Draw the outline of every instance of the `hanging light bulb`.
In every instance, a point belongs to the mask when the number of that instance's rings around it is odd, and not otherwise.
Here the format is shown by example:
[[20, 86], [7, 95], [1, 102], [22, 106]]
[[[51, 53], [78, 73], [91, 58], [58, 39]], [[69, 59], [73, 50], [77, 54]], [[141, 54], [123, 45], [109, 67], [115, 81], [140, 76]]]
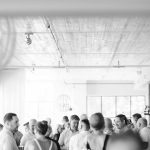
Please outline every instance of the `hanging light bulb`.
[[144, 115], [150, 115], [150, 106], [145, 105], [147, 106], [145, 106]]
[[139, 68], [136, 72], [135, 85], [135, 89], [140, 89], [145, 88], [148, 83], [148, 81], [147, 77], [143, 72], [141, 68]]
[[[25, 34], [26, 35], [26, 43], [27, 43], [27, 45], [31, 45], [32, 43], [31, 35], [33, 35], [33, 32], [32, 32], [32, 24], [33, 24], [31, 18], [27, 18], [27, 30]], [[31, 24], [32, 23], [32, 24]]]
[[33, 35], [33, 33], [24, 33], [27, 35], [26, 38], [26, 42], [28, 45], [32, 44], [32, 40], [30, 36], [31, 35]]

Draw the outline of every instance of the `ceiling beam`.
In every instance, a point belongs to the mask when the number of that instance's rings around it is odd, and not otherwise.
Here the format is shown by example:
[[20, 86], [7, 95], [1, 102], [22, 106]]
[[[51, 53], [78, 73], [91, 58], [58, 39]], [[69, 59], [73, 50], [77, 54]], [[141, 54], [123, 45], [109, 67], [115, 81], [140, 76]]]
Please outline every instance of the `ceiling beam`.
[[91, 69], [106, 68], [114, 68], [118, 69], [127, 68], [150, 68], [150, 65], [132, 65], [118, 66], [66, 66], [68, 67], [64, 66], [39, 66], [36, 65], [32, 66], [7, 66], [3, 69], [28, 69], [32, 68], [43, 69], [67, 69], [65, 68], [70, 69]]
[[[42, 49], [36, 49], [34, 50], [38, 52], [31, 52], [29, 51], [33, 51], [29, 49], [27, 50], [30, 52], [21, 52], [20, 53], [21, 49], [17, 49], [15, 54], [18, 55], [50, 55], [48, 54], [52, 55], [56, 55], [58, 53], [54, 52], [50, 52], [52, 53], [46, 52], [42, 52], [41, 53]], [[69, 52], [66, 52], [65, 55], [86, 55], [84, 56], [91, 55], [111, 55], [114, 53], [112, 52], [98, 52], [100, 53], [96, 52], [95, 53], [93, 52], [94, 53], [90, 52], [92, 53], [87, 52], [83, 53], [85, 52], [71, 52], [73, 53]], [[143, 53], [145, 52], [117, 52], [116, 55], [147, 55], [145, 56], [150, 55], [150, 53], [148, 52]], [[37, 51], [41, 51], [39, 52]]]
[[53, 16], [91, 16], [95, 15], [102, 16], [106, 16], [110, 17], [115, 16], [150, 16], [150, 0], [99, 0], [0, 0], [0, 15], [3, 16]]
[[[93, 31], [95, 30], [91, 31], [90, 30], [84, 31], [55, 31], [55, 33], [64, 33], [64, 34], [68, 33], [79, 34], [80, 32], [80, 34], [84, 33], [82, 34], [89, 33], [97, 34], [100, 33], [104, 33], [104, 32], [112, 34], [112, 33], [119, 34], [123, 31], [121, 30], [117, 30], [119, 29], [115, 30], [111, 30], [107, 31], [101, 30], [97, 30]], [[126, 33], [132, 33], [130, 32], [134, 33], [138, 32], [143, 33], [150, 33], [150, 30], [148, 29], [145, 29], [141, 30], [127, 30], [123, 32]], [[33, 34], [49, 34], [49, 32], [43, 31], [32, 31]], [[10, 34], [25, 34], [26, 31], [22, 32], [24, 31], [17, 31], [13, 32], [9, 32], [9, 35]], [[2, 33], [7, 35], [8, 33], [8, 32], [3, 31], [5, 32]], [[127, 40], [130, 41], [134, 41], [132, 40]]]

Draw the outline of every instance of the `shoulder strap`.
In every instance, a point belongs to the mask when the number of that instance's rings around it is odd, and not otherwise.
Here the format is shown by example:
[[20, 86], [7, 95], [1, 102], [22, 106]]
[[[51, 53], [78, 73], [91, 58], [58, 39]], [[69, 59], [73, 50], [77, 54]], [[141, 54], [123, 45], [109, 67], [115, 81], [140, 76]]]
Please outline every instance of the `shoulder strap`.
[[54, 141], [50, 140], [51, 142], [49, 149], [50, 150], [52, 150], [53, 142]]
[[104, 143], [103, 150], [106, 150], [107, 145], [109, 137], [109, 135], [106, 135]]
[[39, 150], [43, 150], [42, 149], [38, 141], [36, 140], [38, 139], [34, 139], [34, 140], [36, 143], [39, 149]]
[[86, 146], [87, 150], [91, 150], [89, 143], [87, 141]]

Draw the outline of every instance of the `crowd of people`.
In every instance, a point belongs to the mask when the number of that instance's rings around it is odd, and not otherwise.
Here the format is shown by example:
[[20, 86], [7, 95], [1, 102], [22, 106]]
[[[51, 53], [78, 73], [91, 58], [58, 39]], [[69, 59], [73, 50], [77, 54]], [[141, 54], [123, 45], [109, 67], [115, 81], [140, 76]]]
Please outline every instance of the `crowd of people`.
[[19, 119], [16, 114], [12, 113], [7, 113], [4, 117], [4, 125], [0, 124], [0, 150], [150, 150], [150, 129], [148, 125], [147, 119], [146, 119], [137, 113], [132, 115], [132, 120], [127, 118], [124, 114], [120, 114], [115, 117], [114, 122], [109, 118], [104, 118], [103, 114], [98, 112], [93, 114], [88, 118], [86, 114], [81, 115], [80, 117], [76, 115], [72, 115], [69, 120], [68, 116], [63, 116], [62, 123], [57, 126], [57, 132], [53, 133], [51, 125], [51, 121], [50, 117], [45, 120], [41, 121], [37, 121], [36, 119], [32, 119], [28, 122], [24, 124], [25, 130], [25, 134], [23, 134], [18, 130], [19, 124]]

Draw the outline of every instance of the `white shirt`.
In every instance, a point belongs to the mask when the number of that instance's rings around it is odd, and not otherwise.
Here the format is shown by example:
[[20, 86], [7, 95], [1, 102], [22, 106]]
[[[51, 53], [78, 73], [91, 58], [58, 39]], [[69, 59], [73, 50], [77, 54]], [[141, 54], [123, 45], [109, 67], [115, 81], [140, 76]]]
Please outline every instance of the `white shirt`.
[[71, 137], [69, 144], [69, 150], [83, 150], [81, 149], [85, 148], [85, 138], [91, 133], [88, 131], [81, 131], [81, 132]]
[[140, 130], [140, 135], [142, 139], [144, 142], [148, 142], [148, 148], [145, 150], [150, 150], [150, 128], [146, 127], [144, 127], [144, 128]]
[[13, 133], [4, 127], [4, 128], [0, 133], [0, 150], [18, 150], [18, 148], [16, 144], [16, 142], [14, 138]]
[[79, 131], [74, 132], [73, 133], [71, 129], [67, 129], [65, 130], [60, 134], [59, 143], [61, 147], [61, 149], [66, 150], [70, 149], [69, 148], [69, 144], [71, 137], [79, 133], [77, 132]]
[[22, 138], [21, 139], [20, 146], [25, 146], [25, 144], [29, 141], [33, 140], [35, 137], [31, 132], [27, 132], [29, 133], [24, 134]]

